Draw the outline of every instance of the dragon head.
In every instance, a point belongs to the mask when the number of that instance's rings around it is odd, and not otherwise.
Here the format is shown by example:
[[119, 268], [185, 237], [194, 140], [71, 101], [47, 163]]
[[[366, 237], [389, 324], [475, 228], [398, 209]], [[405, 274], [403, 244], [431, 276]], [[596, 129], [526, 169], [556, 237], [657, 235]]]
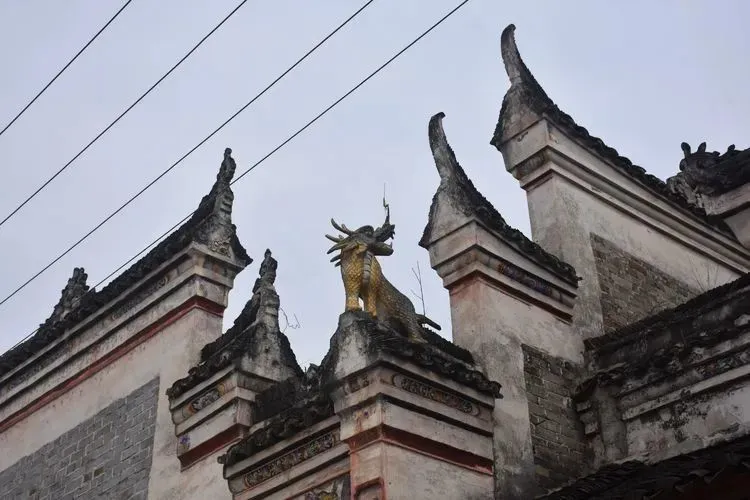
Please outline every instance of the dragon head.
[[391, 224], [389, 218], [389, 212], [387, 212], [385, 221], [382, 226], [375, 228], [369, 225], [363, 226], [355, 230], [351, 230], [343, 224], [339, 225], [335, 220], [331, 219], [333, 227], [345, 235], [336, 236], [326, 235], [324, 236], [335, 243], [328, 251], [329, 254], [340, 249], [340, 253], [332, 258], [330, 262], [335, 262], [336, 266], [340, 265], [340, 260], [347, 254], [357, 255], [368, 251], [377, 256], [387, 256], [393, 253], [392, 245], [386, 243], [387, 240], [393, 238], [395, 234], [395, 225]]

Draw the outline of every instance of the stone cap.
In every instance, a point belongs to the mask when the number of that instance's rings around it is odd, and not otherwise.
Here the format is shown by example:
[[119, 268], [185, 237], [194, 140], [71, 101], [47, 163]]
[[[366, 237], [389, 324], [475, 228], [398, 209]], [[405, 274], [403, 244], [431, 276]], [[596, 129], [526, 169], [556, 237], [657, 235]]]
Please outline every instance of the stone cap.
[[[425, 329], [427, 341], [423, 343], [413, 341], [386, 325], [373, 319], [370, 315], [362, 311], [348, 311], [339, 316], [339, 327], [331, 339], [330, 348], [320, 366], [322, 387], [329, 387], [336, 384], [344, 372], [361, 369], [377, 362], [381, 353], [411, 362], [495, 398], [502, 398], [501, 384], [490, 380], [475, 367], [473, 358], [469, 352], [443, 339], [437, 340], [438, 335]], [[361, 360], [350, 359], [349, 355], [352, 348], [360, 350], [356, 354]]]
[[279, 329], [278, 320], [279, 298], [274, 286], [277, 266], [277, 261], [273, 258], [270, 250], [266, 250], [263, 262], [260, 267], [259, 276], [255, 283], [252, 296], [232, 325], [222, 336], [202, 347], [200, 363], [189, 370], [188, 376], [178, 380], [166, 391], [167, 395], [173, 400], [245, 355], [256, 365], [262, 365], [269, 355], [273, 358], [269, 361], [274, 365], [273, 369], [264, 370], [265, 366], [255, 366], [257, 374], [273, 380], [277, 372], [286, 372], [301, 377], [302, 372], [288, 339]]
[[[419, 244], [427, 249], [438, 232], [440, 207], [442, 203], [449, 204], [453, 210], [457, 210], [466, 218], [474, 217], [500, 236], [520, 252], [565, 281], [577, 287], [579, 279], [573, 266], [559, 259], [528, 238], [519, 230], [510, 226], [486, 198], [478, 191], [461, 166], [447, 140], [442, 124], [445, 114], [441, 112], [431, 118], [429, 124], [429, 140], [436, 166], [441, 178], [441, 182], [431, 204], [428, 221]], [[446, 196], [446, 200], [441, 200], [441, 196]]]
[[627, 158], [621, 155], [613, 148], [605, 144], [603, 140], [590, 134], [587, 129], [577, 124], [571, 116], [561, 110], [544, 91], [522, 59], [515, 40], [515, 26], [511, 24], [503, 30], [501, 37], [501, 51], [503, 60], [511, 85], [504, 97], [497, 125], [490, 143], [502, 152], [503, 145], [511, 138], [527, 128], [536, 121], [545, 118], [549, 120], [584, 147], [610, 163], [618, 170], [634, 179], [655, 194], [699, 218], [708, 224], [729, 235], [733, 235], [730, 229], [719, 219], [707, 215], [703, 209], [692, 204], [669, 188], [665, 182], [649, 173], [643, 168], [634, 164]]

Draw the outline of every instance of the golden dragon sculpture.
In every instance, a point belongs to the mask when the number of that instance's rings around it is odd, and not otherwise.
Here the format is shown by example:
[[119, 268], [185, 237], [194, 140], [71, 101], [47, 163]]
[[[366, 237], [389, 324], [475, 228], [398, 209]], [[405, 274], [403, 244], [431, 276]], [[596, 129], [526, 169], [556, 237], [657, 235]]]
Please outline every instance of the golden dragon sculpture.
[[422, 326], [426, 324], [438, 330], [440, 326], [425, 316], [417, 313], [410, 299], [395, 288], [383, 275], [377, 256], [387, 256], [393, 254], [393, 247], [385, 242], [395, 235], [395, 225], [391, 224], [389, 218], [389, 211], [386, 204], [386, 218], [384, 224], [376, 229], [369, 225], [363, 226], [356, 230], [351, 230], [331, 219], [332, 226], [345, 235], [336, 236], [324, 235], [335, 243], [327, 253], [341, 251], [330, 260], [340, 266], [346, 297], [346, 311], [361, 310], [359, 299], [363, 301], [365, 311], [378, 320], [384, 322], [398, 331], [403, 332], [413, 341], [424, 342]]

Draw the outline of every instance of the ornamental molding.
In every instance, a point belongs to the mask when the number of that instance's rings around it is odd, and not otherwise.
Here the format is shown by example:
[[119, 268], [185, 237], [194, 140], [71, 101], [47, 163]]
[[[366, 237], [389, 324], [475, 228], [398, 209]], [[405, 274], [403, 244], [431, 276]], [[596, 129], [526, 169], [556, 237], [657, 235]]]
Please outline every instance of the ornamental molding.
[[129, 312], [150, 296], [165, 286], [169, 281], [169, 275], [165, 275], [127, 300], [111, 314], [111, 320], [117, 320]]
[[424, 398], [434, 401], [472, 416], [478, 416], [480, 413], [480, 408], [476, 405], [468, 400], [428, 384], [400, 374], [395, 374], [392, 378], [392, 384], [401, 389]]
[[336, 429], [323, 435], [309, 441], [287, 453], [268, 462], [252, 470], [243, 476], [243, 484], [248, 488], [252, 488], [318, 455], [335, 447], [340, 441], [340, 430]]

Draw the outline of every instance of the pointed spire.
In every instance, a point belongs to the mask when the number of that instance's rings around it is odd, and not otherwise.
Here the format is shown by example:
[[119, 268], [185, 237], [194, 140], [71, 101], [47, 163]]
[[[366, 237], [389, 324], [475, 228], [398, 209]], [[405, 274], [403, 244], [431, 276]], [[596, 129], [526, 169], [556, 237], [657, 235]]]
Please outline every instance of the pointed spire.
[[83, 268], [74, 268], [73, 274], [68, 280], [66, 286], [62, 289], [60, 299], [54, 307], [52, 315], [45, 322], [45, 324], [55, 323], [60, 321], [79, 305], [81, 298], [90, 290], [86, 283], [87, 279], [87, 275]]
[[506, 141], [518, 133], [524, 130], [540, 118], [546, 112], [556, 107], [523, 61], [515, 41], [515, 26], [511, 23], [503, 31], [501, 37], [501, 53], [506, 72], [510, 80], [511, 86], [504, 96], [500, 115], [491, 143], [499, 150]]

